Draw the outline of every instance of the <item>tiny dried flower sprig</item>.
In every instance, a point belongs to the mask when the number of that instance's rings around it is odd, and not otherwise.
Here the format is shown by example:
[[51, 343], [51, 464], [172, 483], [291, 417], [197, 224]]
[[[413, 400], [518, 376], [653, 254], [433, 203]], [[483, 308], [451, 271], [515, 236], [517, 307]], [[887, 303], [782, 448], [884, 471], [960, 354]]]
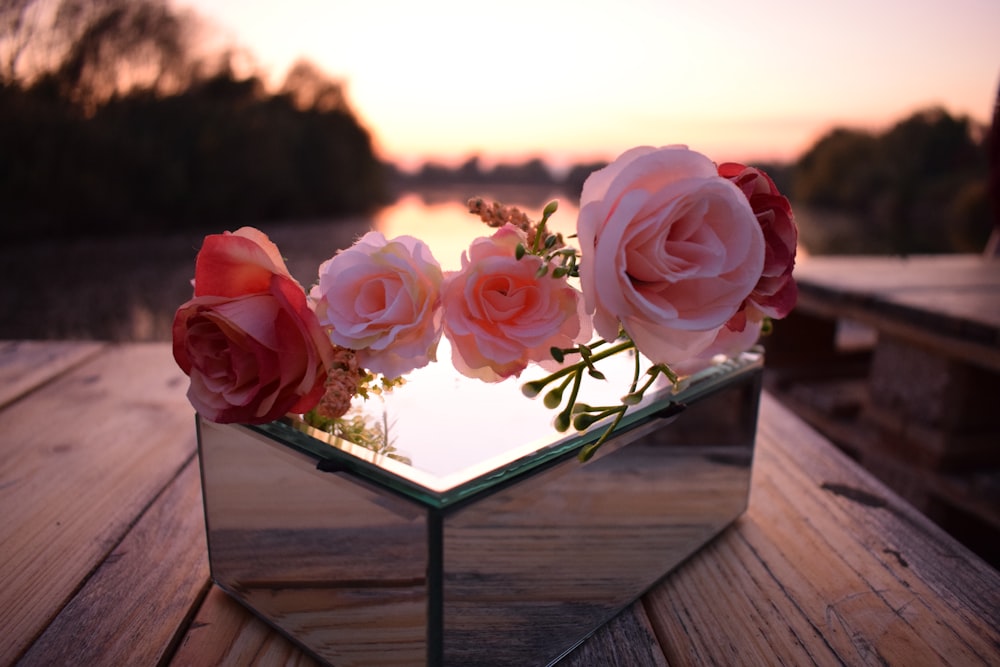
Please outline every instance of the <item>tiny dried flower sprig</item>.
[[482, 198], [473, 198], [468, 201], [469, 211], [477, 215], [490, 227], [501, 227], [505, 224], [514, 224], [526, 234], [526, 242], [518, 245], [515, 251], [516, 258], [520, 260], [526, 255], [534, 255], [542, 258], [543, 262], [538, 271], [538, 276], [542, 277], [551, 271], [554, 278], [579, 277], [578, 265], [579, 253], [575, 248], [567, 247], [562, 234], [557, 232], [550, 232], [547, 227], [548, 221], [558, 208], [558, 201], [551, 201], [544, 207], [541, 219], [536, 223], [525, 214], [515, 207], [505, 206], [496, 201], [488, 206]]
[[333, 361], [327, 375], [324, 394], [317, 405], [305, 415], [306, 421], [317, 428], [329, 430], [319, 425], [339, 419], [349, 411], [355, 396], [366, 400], [375, 395], [380, 395], [384, 392], [405, 384], [405, 377], [389, 378], [375, 374], [359, 366], [356, 353], [352, 350], [334, 345]]

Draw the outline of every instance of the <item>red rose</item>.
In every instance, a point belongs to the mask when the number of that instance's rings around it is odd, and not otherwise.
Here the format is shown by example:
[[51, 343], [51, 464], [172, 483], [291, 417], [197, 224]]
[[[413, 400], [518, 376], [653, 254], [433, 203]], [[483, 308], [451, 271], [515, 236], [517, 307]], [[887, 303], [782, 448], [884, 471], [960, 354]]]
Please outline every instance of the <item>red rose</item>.
[[177, 310], [173, 325], [173, 352], [176, 362], [191, 380], [187, 398], [202, 416], [214, 422], [267, 423], [289, 412], [305, 412], [315, 406], [323, 395], [327, 370], [332, 358], [332, 347], [308, 304], [302, 287], [291, 277], [276, 246], [259, 230], [245, 227], [235, 232], [207, 236], [196, 261], [194, 297]]
[[730, 180], [739, 187], [747, 198], [764, 234], [765, 244], [765, 260], [762, 275], [747, 300], [748, 304], [766, 316], [777, 319], [785, 317], [794, 307], [797, 297], [797, 287], [792, 276], [795, 261], [798, 233], [790, 203], [779, 191], [769, 176], [763, 171], [737, 163], [723, 163], [718, 168], [719, 175]]

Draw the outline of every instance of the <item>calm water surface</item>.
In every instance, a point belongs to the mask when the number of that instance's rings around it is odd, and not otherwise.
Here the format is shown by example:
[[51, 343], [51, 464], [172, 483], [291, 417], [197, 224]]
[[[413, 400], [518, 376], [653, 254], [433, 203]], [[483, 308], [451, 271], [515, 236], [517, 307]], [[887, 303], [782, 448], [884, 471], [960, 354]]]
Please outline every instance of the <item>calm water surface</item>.
[[[25, 339], [84, 339], [130, 341], [168, 341], [174, 310], [190, 297], [195, 257], [205, 233], [218, 233], [226, 227], [206, 232], [184, 232], [164, 237], [65, 241], [46, 239], [34, 243], [0, 247], [0, 340]], [[465, 208], [469, 193], [453, 191], [428, 194], [407, 194], [369, 219], [327, 220], [258, 224], [280, 248], [292, 274], [307, 288], [316, 281], [318, 265], [368, 231], [376, 228], [389, 237], [410, 233], [426, 241], [445, 270], [459, 268], [461, 253], [474, 238], [492, 232]], [[560, 208], [553, 220], [553, 227], [565, 233], [572, 231], [578, 210], [557, 192], [514, 191], [491, 196], [518, 207], [537, 220], [547, 200], [560, 199]], [[489, 199], [492, 193], [476, 193]]]
[[[390, 238], [405, 234], [419, 237], [429, 245], [435, 257], [445, 270], [455, 270], [460, 268], [461, 254], [475, 238], [491, 234], [492, 230], [483, 224], [478, 217], [470, 214], [465, 203], [458, 201], [430, 202], [417, 195], [407, 195], [393, 205], [382, 210], [374, 219], [374, 227]], [[575, 224], [578, 210], [573, 203], [559, 199], [559, 208], [550, 220], [550, 229], [567, 235], [575, 232]], [[511, 202], [534, 219], [540, 219], [543, 205], [526, 205], [520, 202]]]
[[[181, 232], [167, 237], [64, 241], [52, 239], [0, 248], [0, 340], [25, 339], [84, 339], [130, 341], [168, 341], [174, 310], [190, 297], [195, 257], [205, 233], [219, 233], [226, 227], [199, 232]], [[409, 233], [426, 241], [444, 270], [459, 269], [462, 253], [474, 238], [492, 233], [477, 217], [469, 214], [465, 203], [472, 194], [517, 206], [536, 220], [547, 202], [556, 199], [560, 207], [549, 223], [553, 229], [567, 235], [574, 233], [578, 209], [574, 201], [558, 191], [521, 189], [486, 192], [454, 190], [406, 194], [370, 218], [265, 223], [257, 225], [278, 245], [292, 273], [306, 289], [316, 281], [319, 264], [373, 228], [391, 237]], [[797, 209], [800, 229], [800, 258], [806, 259], [805, 247], [821, 247], [850, 226], [835, 217], [817, 218], [809, 212]]]

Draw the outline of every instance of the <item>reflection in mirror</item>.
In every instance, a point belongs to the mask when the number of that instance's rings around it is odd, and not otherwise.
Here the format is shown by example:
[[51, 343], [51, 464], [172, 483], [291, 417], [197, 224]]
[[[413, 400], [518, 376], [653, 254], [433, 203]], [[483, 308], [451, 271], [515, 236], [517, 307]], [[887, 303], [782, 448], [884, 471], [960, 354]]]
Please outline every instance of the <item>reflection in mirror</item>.
[[263, 617], [291, 635], [313, 654], [335, 665], [396, 665], [423, 664], [426, 654], [427, 618], [427, 511], [409, 501], [365, 487], [349, 476], [319, 472], [314, 461], [243, 427], [224, 426], [201, 420], [198, 427], [212, 576], [218, 584]]
[[384, 477], [365, 477], [287, 442], [276, 432], [199, 420], [199, 441], [211, 569], [219, 585], [316, 656], [334, 665], [475, 665], [548, 664], [561, 657], [743, 513], [748, 497], [761, 376], [760, 359], [700, 392], [693, 392], [682, 411], [652, 412], [609, 441], [589, 463], [579, 462], [572, 447], [549, 459], [528, 459], [531, 466], [503, 469], [465, 496], [414, 494], [393, 484], [381, 466], [371, 466]]
[[447, 515], [444, 527], [444, 609], [445, 665], [549, 664], [604, 623], [733, 520], [747, 507], [758, 393], [752, 382], [744, 382], [696, 402], [669, 424], [654, 419], [625, 435], [585, 466], [572, 459]]
[[[586, 434], [573, 430], [558, 433], [553, 424], [557, 411], [545, 407], [542, 398], [528, 399], [521, 393], [521, 384], [546, 375], [538, 368], [524, 372], [523, 377], [492, 384], [460, 375], [448, 364], [432, 364], [412, 372], [402, 385], [366, 400], [356, 398], [347, 419], [330, 422], [330, 433], [324, 433], [296, 418], [289, 421], [290, 427], [435, 492], [446, 492], [547, 448], [572, 445], [590, 433], [594, 439], [611, 420], [593, 425]], [[719, 362], [685, 379], [675, 388], [661, 375], [639, 404], [630, 408], [626, 422], [672, 401], [686, 402], [688, 397], [762, 365], [761, 355], [749, 352]], [[628, 352], [601, 360], [599, 369], [606, 377], [602, 380], [586, 377], [577, 400], [594, 406], [619, 404], [633, 379], [636, 359]], [[447, 339], [441, 341], [438, 355], [450, 355]]]

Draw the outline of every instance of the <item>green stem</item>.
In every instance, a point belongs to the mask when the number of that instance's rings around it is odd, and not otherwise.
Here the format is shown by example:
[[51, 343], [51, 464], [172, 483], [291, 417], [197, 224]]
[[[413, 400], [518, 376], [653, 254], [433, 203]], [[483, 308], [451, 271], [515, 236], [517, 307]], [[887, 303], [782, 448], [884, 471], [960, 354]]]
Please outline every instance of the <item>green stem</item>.
[[634, 357], [634, 371], [633, 380], [631, 384], [629, 393], [634, 393], [638, 384], [639, 377], [641, 372], [640, 355], [636, 354]]
[[533, 245], [533, 254], [538, 254], [540, 249], [540, 242], [545, 233], [547, 217], [543, 217], [536, 227]]
[[[574, 372], [580, 371], [589, 365], [582, 361], [563, 368], [536, 382], [543, 386], [554, 380]], [[634, 342], [627, 340], [596, 354], [590, 357], [590, 364], [594, 363], [615, 354], [629, 349], [634, 348]], [[598, 341], [594, 346], [595, 348], [604, 341]]]
[[619, 412], [612, 424], [608, 427], [597, 441], [581, 449], [578, 459], [582, 462], [588, 461], [604, 443], [621, 422], [627, 411], [627, 406], [622, 406], [623, 409]]
[[[573, 378], [573, 386], [565, 408], [556, 418], [557, 430], [563, 432], [568, 429], [571, 423], [571, 414], [577, 398], [581, 384], [582, 377], [582, 373], [577, 373]], [[560, 428], [561, 424], [565, 424], [565, 428]]]

